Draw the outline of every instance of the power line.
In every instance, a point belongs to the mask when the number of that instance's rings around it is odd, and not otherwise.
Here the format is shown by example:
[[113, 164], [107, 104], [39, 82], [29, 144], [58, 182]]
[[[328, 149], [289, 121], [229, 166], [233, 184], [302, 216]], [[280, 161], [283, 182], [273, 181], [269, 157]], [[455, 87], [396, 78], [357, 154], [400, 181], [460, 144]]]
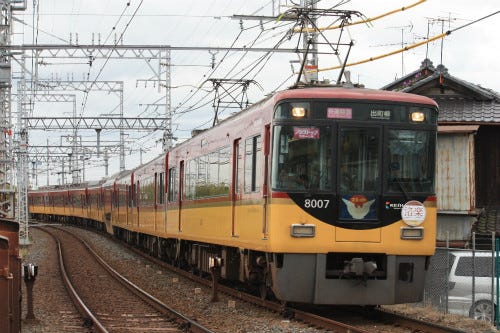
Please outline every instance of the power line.
[[[491, 14], [485, 16], [469, 23], [463, 25], [454, 29], [449, 30], [443, 33], [427, 39], [421, 42], [415, 43], [400, 49], [389, 52], [384, 54], [358, 61], [346, 64], [345, 67], [349, 67], [369, 62], [373, 61], [393, 55], [401, 53], [420, 46], [425, 45], [429, 43], [443, 38], [451, 34], [451, 33], [459, 30], [498, 14], [500, 11], [498, 11]], [[316, 70], [319, 71], [317, 72], [332, 70], [341, 68], [341, 66], [335, 66], [333, 67], [329, 67]]]

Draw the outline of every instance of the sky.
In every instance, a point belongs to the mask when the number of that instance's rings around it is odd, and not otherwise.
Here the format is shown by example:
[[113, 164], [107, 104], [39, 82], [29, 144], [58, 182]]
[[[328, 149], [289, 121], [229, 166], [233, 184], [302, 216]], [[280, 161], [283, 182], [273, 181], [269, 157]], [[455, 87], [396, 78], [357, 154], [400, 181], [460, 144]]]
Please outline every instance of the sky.
[[[302, 36], [292, 28], [296, 22], [283, 20], [251, 20], [252, 16], [278, 16], [296, 7], [299, 1], [237, 0], [182, 1], [146, 0], [47, 0], [34, 2], [27, 0], [27, 10], [15, 12], [13, 44], [43, 44], [58, 45], [81, 44], [168, 45], [173, 47], [266, 48], [303, 48]], [[442, 63], [453, 76], [500, 92], [500, 63], [498, 59], [500, 47], [496, 33], [500, 20], [500, 13], [480, 20], [500, 10], [499, 0], [483, 0], [479, 6], [477, 2], [462, 0], [427, 0], [413, 7], [366, 24], [353, 25], [340, 34], [340, 30], [325, 30], [319, 38], [318, 78], [335, 82], [340, 74], [339, 69], [325, 70], [336, 66], [348, 56], [348, 63], [376, 57], [422, 41], [446, 31], [452, 31], [446, 38], [389, 57], [348, 68], [353, 82], [362, 84], [369, 88], [379, 88], [418, 69], [424, 59], [429, 58], [435, 66]], [[203, 50], [172, 51], [170, 60], [172, 129], [177, 143], [190, 137], [191, 130], [210, 127], [213, 121], [215, 92], [210, 79], [251, 80], [244, 96], [237, 89], [235, 99], [243, 104], [256, 102], [274, 91], [294, 85], [301, 55], [294, 53], [277, 53]], [[150, 81], [146, 84], [142, 80], [152, 77], [151, 66], [165, 66], [142, 60], [95, 59], [90, 66], [89, 61], [46, 58], [40, 60], [36, 70], [40, 80], [60, 79], [124, 81], [123, 110], [125, 117], [151, 117], [166, 116], [165, 101], [166, 89]], [[93, 116], [118, 114], [121, 101], [115, 93], [72, 91], [76, 100], [75, 107], [70, 103], [55, 103], [35, 102], [32, 116]], [[415, 4], [418, 0], [369, 0], [334, 1], [325, 0], [317, 2], [317, 9], [350, 10], [352, 23]], [[130, 169], [157, 156], [162, 152], [161, 132], [148, 133], [133, 131], [126, 134], [126, 169]], [[30, 134], [30, 145], [57, 145], [65, 142], [68, 132], [32, 130]], [[61, 162], [48, 165], [37, 160], [38, 185], [61, 183]], [[103, 158], [93, 155], [85, 162], [87, 179], [99, 179], [105, 175]], [[101, 141], [112, 144], [118, 140], [117, 131], [102, 131]], [[95, 132], [81, 130], [78, 134], [82, 142], [95, 143]], [[237, 111], [222, 104], [228, 99], [221, 95], [220, 120]], [[115, 156], [109, 160], [108, 175], [119, 172], [119, 159]], [[316, 21], [319, 28], [334, 24], [336, 17], [325, 16]], [[34, 64], [28, 60], [27, 66], [33, 72]], [[246, 16], [241, 21], [235, 15]], [[349, 52], [347, 44], [353, 43]]]

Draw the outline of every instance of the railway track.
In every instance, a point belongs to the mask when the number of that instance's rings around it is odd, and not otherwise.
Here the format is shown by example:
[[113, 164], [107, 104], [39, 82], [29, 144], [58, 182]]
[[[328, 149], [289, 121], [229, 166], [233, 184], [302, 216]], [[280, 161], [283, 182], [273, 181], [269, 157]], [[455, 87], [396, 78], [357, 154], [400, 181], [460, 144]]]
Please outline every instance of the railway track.
[[[217, 285], [218, 292], [270, 310], [281, 314], [289, 319], [293, 319], [311, 326], [338, 333], [348, 332], [353, 333], [380, 333], [384, 332], [399, 333], [413, 332], [424, 333], [465, 333], [466, 331], [422, 321], [391, 312], [383, 311], [377, 308], [347, 307], [349, 308], [335, 307], [313, 308], [302, 309], [286, 306], [254, 296], [224, 285]], [[125, 244], [119, 243], [126, 246], [132, 251], [143, 258], [142, 262], [147, 262], [146, 267], [153, 271], [160, 269], [151, 267], [157, 265], [163, 269], [170, 271], [210, 288], [212, 287], [212, 281], [203, 278], [167, 264]], [[81, 230], [83, 238], [89, 241], [95, 237], [86, 235], [86, 231]], [[142, 280], [135, 279], [135, 284], [142, 284]], [[105, 235], [101, 235], [109, 239], [113, 239]]]
[[[468, 333], [465, 331], [450, 327], [440, 325], [412, 318], [393, 312], [386, 311], [378, 308], [373, 308], [351, 307], [347, 307], [350, 316], [354, 314], [359, 317], [351, 321], [357, 322], [365, 320], [372, 323], [368, 325], [352, 325], [344, 322], [342, 318], [345, 311], [340, 310], [340, 316], [335, 313], [321, 314], [313, 309], [306, 311], [297, 308], [285, 306], [273, 301], [269, 301], [224, 285], [217, 285], [217, 290], [231, 296], [256, 305], [264, 307], [272, 311], [283, 313], [286, 317], [301, 321], [313, 326], [319, 327], [337, 333], [363, 333], [386, 332], [451, 333]], [[204, 278], [170, 265], [156, 258], [150, 256], [136, 249], [125, 244], [128, 248], [144, 258], [151, 261], [164, 268], [173, 271], [185, 277], [211, 288], [213, 284], [213, 282]], [[378, 327], [375, 332], [372, 327]], [[336, 306], [334, 309], [343, 308]], [[372, 326], [369, 328], [364, 328], [367, 326]]]
[[40, 229], [50, 234], [57, 241], [61, 272], [63, 279], [72, 299], [85, 321], [86, 325], [92, 328], [94, 332], [155, 332], [159, 333], [168, 332], [180, 332], [211, 333], [212, 331], [178, 312], [142, 290], [117, 272], [92, 250], [87, 243], [75, 235], [65, 230], [51, 227], [40, 227]]

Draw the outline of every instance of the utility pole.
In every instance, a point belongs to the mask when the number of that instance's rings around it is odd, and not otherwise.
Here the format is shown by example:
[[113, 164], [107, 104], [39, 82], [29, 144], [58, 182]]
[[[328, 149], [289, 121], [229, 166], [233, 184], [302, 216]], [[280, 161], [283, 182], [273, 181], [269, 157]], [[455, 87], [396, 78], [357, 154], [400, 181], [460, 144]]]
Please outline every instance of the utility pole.
[[[306, 28], [311, 28], [314, 30], [317, 26], [317, 20], [315, 15], [311, 15], [309, 18], [310, 22], [305, 22], [304, 27], [305, 25], [306, 31], [303, 32], [303, 48], [306, 49], [310, 48], [310, 52], [309, 52], [304, 56], [309, 58], [304, 59], [305, 78], [306, 82], [318, 82], [318, 33], [317, 31], [310, 31]], [[312, 13], [317, 9], [317, 0], [301, 0], [301, 6], [304, 8], [309, 8]]]
[[[12, 85], [11, 76], [11, 58], [6, 52], [2, 52], [0, 56], [0, 153], [0, 215], [4, 217], [10, 218], [14, 217], [14, 202], [15, 190], [13, 186], [14, 159], [12, 152], [12, 136], [13, 132], [12, 125], [11, 102], [11, 89]], [[11, 41], [11, 36], [12, 8], [10, 1], [6, 0], [0, 0], [0, 4], [1, 8], [0, 13], [0, 49], [10, 46]]]

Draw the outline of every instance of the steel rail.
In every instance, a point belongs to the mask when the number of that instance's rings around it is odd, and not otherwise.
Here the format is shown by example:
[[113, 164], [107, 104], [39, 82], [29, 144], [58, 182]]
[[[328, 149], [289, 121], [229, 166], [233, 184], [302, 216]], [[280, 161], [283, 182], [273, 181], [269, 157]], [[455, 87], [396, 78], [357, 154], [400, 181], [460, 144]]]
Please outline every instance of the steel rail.
[[83, 318], [91, 321], [97, 333], [110, 333], [105, 327], [87, 306], [78, 294], [72, 284], [66, 271], [65, 260], [62, 253], [62, 249], [61, 244], [58, 238], [51, 232], [45, 228], [37, 226], [33, 226], [50, 235], [55, 241], [57, 245], [57, 249], [58, 255], [59, 265], [63, 281], [68, 292], [70, 297], [75, 305], [78, 311]]
[[[215, 333], [215, 332], [195, 321], [185, 316], [167, 305], [142, 289], [138, 286], [127, 279], [105, 262], [105, 260], [96, 253], [90, 246], [90, 245], [78, 236], [67, 230], [61, 228], [51, 227], [68, 234], [74, 237], [85, 246], [85, 247], [94, 257], [110, 274], [113, 277], [137, 296], [157, 310], [162, 313], [175, 317], [175, 322], [180, 326], [186, 328], [189, 332], [198, 333]], [[99, 321], [94, 315], [88, 317], [95, 323]], [[104, 332], [109, 332], [105, 330]]]

